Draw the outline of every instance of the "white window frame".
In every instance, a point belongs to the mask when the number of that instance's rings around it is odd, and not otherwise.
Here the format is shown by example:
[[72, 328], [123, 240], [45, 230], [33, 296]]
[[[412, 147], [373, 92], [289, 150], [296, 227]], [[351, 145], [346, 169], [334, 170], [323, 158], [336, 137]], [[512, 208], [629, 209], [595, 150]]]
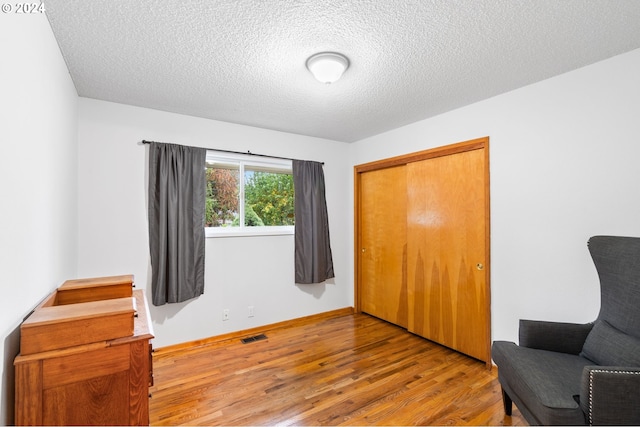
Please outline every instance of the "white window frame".
[[212, 150], [207, 150], [206, 161], [208, 163], [212, 162], [235, 163], [239, 165], [239, 195], [240, 201], [239, 206], [240, 226], [236, 227], [205, 227], [205, 238], [232, 237], [288, 235], [293, 235], [295, 231], [295, 226], [245, 226], [244, 221], [244, 206], [245, 166], [271, 169], [275, 172], [285, 172], [292, 173], [292, 161], [285, 159], [269, 158], [265, 157], [258, 160], [255, 156], [249, 155], [219, 152]]

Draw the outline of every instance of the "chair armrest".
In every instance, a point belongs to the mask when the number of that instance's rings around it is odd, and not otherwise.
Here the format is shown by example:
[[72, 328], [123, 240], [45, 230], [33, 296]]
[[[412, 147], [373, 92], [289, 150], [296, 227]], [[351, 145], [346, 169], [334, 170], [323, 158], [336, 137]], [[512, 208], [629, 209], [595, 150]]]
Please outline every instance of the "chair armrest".
[[525, 347], [572, 354], [579, 354], [581, 351], [587, 336], [593, 327], [593, 323], [581, 324], [526, 320], [521, 319], [519, 325], [519, 345]]
[[625, 367], [597, 366], [587, 366], [583, 369], [580, 400], [580, 405], [585, 414], [585, 418], [590, 425], [640, 425], [640, 367]]

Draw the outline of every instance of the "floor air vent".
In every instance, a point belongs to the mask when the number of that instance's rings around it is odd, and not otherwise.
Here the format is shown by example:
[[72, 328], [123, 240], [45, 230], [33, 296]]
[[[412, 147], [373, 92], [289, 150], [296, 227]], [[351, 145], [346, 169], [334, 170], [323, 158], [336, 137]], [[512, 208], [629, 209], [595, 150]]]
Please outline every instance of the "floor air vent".
[[260, 334], [255, 336], [242, 339], [241, 342], [244, 344], [267, 339], [267, 336], [264, 334]]

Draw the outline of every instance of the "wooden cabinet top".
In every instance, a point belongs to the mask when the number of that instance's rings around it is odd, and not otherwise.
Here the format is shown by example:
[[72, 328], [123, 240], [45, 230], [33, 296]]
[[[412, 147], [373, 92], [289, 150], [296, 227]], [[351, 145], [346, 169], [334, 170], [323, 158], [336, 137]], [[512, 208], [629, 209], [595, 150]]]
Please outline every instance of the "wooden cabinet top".
[[[72, 281], [68, 281], [46, 298], [21, 325], [20, 354], [15, 360], [16, 364], [26, 360], [55, 357], [61, 354], [67, 354], [118, 345], [137, 340], [153, 338], [153, 331], [147, 302], [143, 290], [132, 291], [133, 275]], [[61, 301], [60, 292], [67, 293]]]

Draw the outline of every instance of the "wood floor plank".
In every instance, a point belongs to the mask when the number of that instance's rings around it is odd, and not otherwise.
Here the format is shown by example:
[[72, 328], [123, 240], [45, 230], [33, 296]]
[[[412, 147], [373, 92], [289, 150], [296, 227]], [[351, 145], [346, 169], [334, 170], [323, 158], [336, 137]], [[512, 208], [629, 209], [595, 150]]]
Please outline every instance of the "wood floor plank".
[[295, 326], [284, 326], [267, 332], [268, 339], [242, 344], [239, 339], [217, 342], [211, 341], [193, 348], [182, 347], [154, 353], [154, 371], [155, 381], [150, 402], [150, 421], [152, 425], [515, 425], [527, 425], [515, 406], [511, 418], [504, 415], [496, 369], [487, 370], [486, 364], [409, 333], [404, 329], [364, 314], [350, 314]]

